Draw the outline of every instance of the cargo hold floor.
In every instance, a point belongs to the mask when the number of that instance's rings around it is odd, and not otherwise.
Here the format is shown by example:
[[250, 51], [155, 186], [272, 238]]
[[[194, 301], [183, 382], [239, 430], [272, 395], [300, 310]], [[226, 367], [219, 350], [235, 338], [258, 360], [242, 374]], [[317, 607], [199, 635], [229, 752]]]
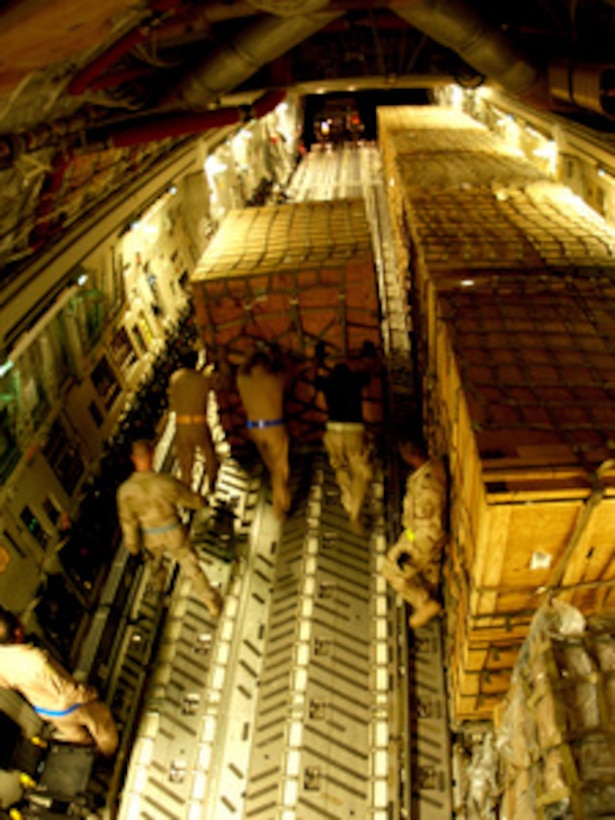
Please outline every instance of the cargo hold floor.
[[[293, 507], [283, 526], [273, 516], [269, 488], [259, 465], [244, 465], [227, 458], [221, 470], [215, 497], [235, 502], [237, 558], [227, 563], [204, 549], [201, 557], [211, 580], [225, 591], [225, 605], [215, 622], [180, 577], [168, 606], [154, 662], [150, 666], [141, 712], [126, 758], [125, 780], [118, 797], [119, 818], [160, 820], [253, 818], [271, 820], [346, 819], [451, 818], [449, 753], [439, 625], [422, 630], [410, 651], [403, 609], [388, 590], [377, 569], [399, 510], [399, 482], [389, 463], [380, 463], [364, 513], [364, 534], [352, 533], [342, 508], [334, 476], [320, 447], [294, 449], [291, 455]], [[310, 155], [298, 170], [290, 190], [295, 199], [363, 196], [374, 233], [374, 253], [378, 269], [392, 413], [403, 412], [410, 399], [409, 346], [404, 307], [391, 255], [378, 152], [372, 145]]]

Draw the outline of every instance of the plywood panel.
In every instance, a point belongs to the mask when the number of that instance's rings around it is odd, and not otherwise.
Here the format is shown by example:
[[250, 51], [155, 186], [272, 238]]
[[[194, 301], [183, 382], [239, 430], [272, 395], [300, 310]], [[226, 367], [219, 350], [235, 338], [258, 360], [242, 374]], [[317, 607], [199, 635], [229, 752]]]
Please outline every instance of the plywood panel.
[[[598, 505], [568, 565], [562, 581], [563, 587], [574, 587], [582, 583], [603, 582], [615, 579], [615, 498], [605, 498]], [[564, 599], [585, 611], [596, 611], [605, 605], [609, 590], [614, 588], [603, 584], [577, 590], [572, 590], [564, 595]]]

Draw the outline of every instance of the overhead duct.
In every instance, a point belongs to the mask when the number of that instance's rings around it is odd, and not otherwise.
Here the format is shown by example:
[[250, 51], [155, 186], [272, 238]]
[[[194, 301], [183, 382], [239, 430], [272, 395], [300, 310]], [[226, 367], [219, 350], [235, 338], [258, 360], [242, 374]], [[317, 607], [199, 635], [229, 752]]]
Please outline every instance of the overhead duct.
[[90, 129], [85, 134], [85, 151], [98, 150], [102, 148], [120, 148], [200, 133], [212, 129], [235, 125], [246, 120], [246, 113], [237, 107], [233, 107], [197, 112], [171, 112], [164, 114], [154, 114]]
[[536, 96], [544, 102], [546, 98], [546, 84], [538, 68], [530, 63], [525, 57], [499, 30], [488, 23], [462, 0], [413, 0], [409, 2], [391, 2], [391, 9], [414, 27], [442, 45], [454, 51], [475, 69], [488, 78], [497, 82], [510, 93], [523, 97]]
[[343, 12], [323, 12], [308, 15], [300, 14], [284, 17], [266, 16], [250, 24], [237, 34], [235, 38], [209, 53], [206, 59], [181, 82], [164, 102], [168, 105], [181, 105], [194, 109], [201, 109], [213, 100], [235, 88], [266, 64], [279, 57], [320, 30], [343, 14]]
[[250, 4], [259, 11], [268, 13], [274, 15], [286, 17], [301, 14], [311, 14], [324, 9], [329, 4], [329, 0], [249, 0]]
[[[80, 95], [87, 91], [114, 85], [132, 78], [131, 74], [124, 70], [109, 74], [120, 60], [137, 46], [150, 40], [154, 33], [166, 41], [173, 27], [183, 32], [197, 14], [200, 25], [209, 30], [213, 23], [258, 13], [252, 3], [244, 2], [209, 4], [207, 8], [188, 7], [182, 0], [152, 0], [149, 4], [150, 14], [112, 43], [86, 65], [79, 69], [71, 79], [67, 87], [68, 92], [73, 95]], [[318, 0], [321, 6], [324, 0]]]
[[599, 65], [581, 64], [575, 65], [562, 62], [556, 62], [549, 66], [548, 76], [550, 92], [554, 98], [565, 101], [612, 118], [615, 117], [615, 65]]
[[101, 146], [110, 147], [124, 147], [171, 138], [175, 138], [242, 123], [252, 119], [260, 119], [275, 109], [285, 98], [286, 92], [282, 90], [273, 90], [266, 92], [249, 106], [235, 106], [196, 112], [178, 112], [158, 113], [87, 130], [80, 138], [87, 149], [99, 150]]
[[251, 119], [260, 119], [272, 111], [285, 98], [286, 92], [279, 90], [272, 90], [264, 94], [249, 107], [229, 107], [200, 112], [172, 112], [168, 114], [158, 114], [145, 118], [140, 118], [133, 122], [129, 121], [98, 129], [93, 129], [87, 133], [86, 138], [95, 146], [102, 143], [109, 147], [125, 147], [175, 137], [179, 137], [245, 122]]
[[0, 168], [10, 167], [21, 155], [44, 149], [55, 148], [62, 152], [83, 154], [113, 147], [125, 147], [172, 138], [177, 138], [262, 118], [284, 100], [286, 92], [280, 89], [274, 89], [266, 92], [249, 105], [227, 107], [191, 112], [183, 111], [157, 111], [147, 115], [118, 120], [104, 125], [87, 126], [76, 118], [74, 122], [68, 119], [52, 123], [43, 130], [0, 137]]

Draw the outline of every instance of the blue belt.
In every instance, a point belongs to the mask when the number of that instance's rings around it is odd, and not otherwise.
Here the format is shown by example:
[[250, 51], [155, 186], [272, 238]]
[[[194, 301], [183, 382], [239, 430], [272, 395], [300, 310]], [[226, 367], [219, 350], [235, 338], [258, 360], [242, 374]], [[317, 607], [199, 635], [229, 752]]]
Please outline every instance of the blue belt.
[[64, 710], [55, 710], [47, 709], [40, 707], [33, 706], [34, 710], [39, 716], [44, 717], [62, 717], [70, 714], [78, 709], [82, 704], [75, 704]]
[[284, 425], [285, 421], [282, 417], [281, 419], [267, 420], [247, 421], [245, 426], [249, 429], [262, 429], [274, 426]]
[[181, 523], [177, 521], [168, 524], [157, 527], [147, 528], [142, 528], [142, 532], [145, 534], [159, 534], [170, 531], [179, 527], [181, 527]]

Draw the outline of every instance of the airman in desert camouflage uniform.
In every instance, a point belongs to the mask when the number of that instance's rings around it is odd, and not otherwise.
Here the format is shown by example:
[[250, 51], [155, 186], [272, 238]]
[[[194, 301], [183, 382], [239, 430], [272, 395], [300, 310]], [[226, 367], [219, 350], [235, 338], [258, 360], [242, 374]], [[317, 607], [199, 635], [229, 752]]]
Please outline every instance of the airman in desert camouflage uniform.
[[163, 558], [165, 554], [179, 563], [183, 572], [192, 582], [194, 590], [204, 601], [211, 614], [218, 615], [221, 609], [221, 599], [218, 591], [211, 586], [205, 573], [201, 568], [195, 548], [190, 541], [187, 533], [178, 516], [178, 506], [200, 510], [205, 504], [204, 498], [170, 475], [153, 472], [153, 449], [149, 442], [141, 440], [133, 443], [131, 457], [136, 470], [119, 488], [117, 494], [117, 508], [125, 545], [129, 552], [136, 555], [143, 549], [152, 562], [152, 575], [155, 585], [161, 590], [164, 577]]
[[360, 516], [373, 476], [371, 453], [363, 420], [362, 403], [362, 390], [369, 384], [370, 376], [368, 372], [351, 370], [346, 363], [337, 363], [329, 373], [319, 371], [315, 381], [315, 390], [323, 392], [327, 404], [328, 416], [323, 441], [340, 490], [341, 503], [349, 517], [351, 528], [357, 532], [362, 532]]
[[422, 626], [441, 611], [441, 604], [435, 599], [440, 576], [441, 553], [446, 542], [446, 514], [447, 492], [446, 476], [443, 464], [439, 459], [429, 459], [424, 444], [419, 441], [404, 441], [399, 446], [402, 457], [413, 469], [406, 482], [406, 491], [403, 503], [402, 522], [404, 530], [397, 541], [389, 550], [382, 567], [383, 575], [390, 584], [414, 609], [409, 619], [409, 626], [414, 629]]

